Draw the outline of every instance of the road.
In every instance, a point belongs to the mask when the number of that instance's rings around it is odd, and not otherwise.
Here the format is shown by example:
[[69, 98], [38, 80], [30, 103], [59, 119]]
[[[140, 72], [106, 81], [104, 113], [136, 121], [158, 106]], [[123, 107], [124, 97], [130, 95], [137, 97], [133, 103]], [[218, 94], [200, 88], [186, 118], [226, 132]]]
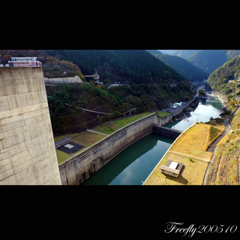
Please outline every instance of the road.
[[203, 182], [203, 185], [206, 185], [206, 181], [208, 174], [210, 164], [211, 164], [214, 157], [215, 152], [216, 150], [216, 146], [225, 135], [229, 133], [231, 127], [230, 126], [229, 121], [231, 118], [235, 113], [238, 110], [239, 106], [240, 105], [238, 105], [234, 112], [227, 118], [224, 121], [225, 129], [221, 136], [216, 139], [210, 146], [207, 150], [209, 152], [213, 152], [213, 154], [210, 161], [205, 174]]
[[207, 150], [209, 152], [214, 152], [214, 150], [216, 146], [223, 137], [229, 132], [231, 127], [230, 126], [229, 121], [231, 118], [235, 113], [238, 110], [239, 106], [240, 105], [238, 105], [234, 112], [227, 118], [224, 121], [225, 129], [221, 136], [216, 139], [210, 146]]

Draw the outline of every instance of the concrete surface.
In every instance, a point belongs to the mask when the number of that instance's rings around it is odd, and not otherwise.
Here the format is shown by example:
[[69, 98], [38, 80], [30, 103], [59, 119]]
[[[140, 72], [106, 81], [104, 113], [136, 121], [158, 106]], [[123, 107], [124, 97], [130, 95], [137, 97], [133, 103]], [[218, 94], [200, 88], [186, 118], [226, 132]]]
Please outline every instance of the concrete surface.
[[32, 67], [30, 68], [0, 68], [0, 184], [5, 185], [10, 185], [61, 184], [61, 182], [55, 148], [50, 118], [42, 69], [41, 67]]

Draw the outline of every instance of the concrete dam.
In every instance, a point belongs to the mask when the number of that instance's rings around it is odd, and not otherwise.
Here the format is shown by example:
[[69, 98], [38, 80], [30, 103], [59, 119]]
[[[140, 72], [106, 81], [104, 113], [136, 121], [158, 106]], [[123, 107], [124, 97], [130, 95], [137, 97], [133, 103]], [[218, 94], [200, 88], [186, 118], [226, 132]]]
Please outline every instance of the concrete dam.
[[42, 185], [49, 184], [53, 185], [61, 183], [53, 136], [52, 127], [49, 112], [43, 75], [42, 67], [35, 67], [9, 68], [0, 68], [0, 184], [5, 185]]

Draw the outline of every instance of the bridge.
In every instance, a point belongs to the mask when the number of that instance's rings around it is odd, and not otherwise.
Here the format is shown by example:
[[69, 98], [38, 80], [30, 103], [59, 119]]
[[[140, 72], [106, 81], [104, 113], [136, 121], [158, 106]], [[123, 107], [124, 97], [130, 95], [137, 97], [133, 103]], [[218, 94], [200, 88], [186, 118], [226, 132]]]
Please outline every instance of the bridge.
[[163, 136], [169, 137], [175, 139], [183, 132], [178, 130], [177, 130], [164, 127], [160, 126], [162, 127], [154, 126], [153, 128], [153, 132], [159, 134]]

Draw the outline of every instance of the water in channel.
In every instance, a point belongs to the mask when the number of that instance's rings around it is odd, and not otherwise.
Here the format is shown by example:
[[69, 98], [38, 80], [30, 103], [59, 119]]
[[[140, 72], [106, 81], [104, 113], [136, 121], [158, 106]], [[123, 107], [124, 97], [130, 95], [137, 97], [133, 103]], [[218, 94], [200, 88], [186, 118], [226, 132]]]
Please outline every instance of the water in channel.
[[[81, 185], [142, 185], [142, 183], [148, 176], [171, 145], [173, 143], [174, 139], [162, 136], [152, 133], [133, 144], [118, 155], [97, 172], [88, 179]], [[208, 122], [211, 117], [215, 118], [218, 117], [221, 112], [223, 105], [218, 98], [214, 97], [209, 97], [206, 102], [200, 102], [195, 110], [191, 112], [191, 116], [186, 119], [176, 122], [170, 123], [164, 126], [171, 128], [183, 131], [195, 122]]]

